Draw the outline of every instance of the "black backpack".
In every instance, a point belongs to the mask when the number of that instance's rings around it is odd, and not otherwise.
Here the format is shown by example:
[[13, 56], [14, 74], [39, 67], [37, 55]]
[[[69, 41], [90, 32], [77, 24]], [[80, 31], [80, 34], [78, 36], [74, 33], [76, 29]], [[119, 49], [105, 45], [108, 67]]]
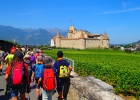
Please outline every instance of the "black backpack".
[[28, 66], [28, 76], [31, 77], [32, 73], [32, 63], [30, 62], [25, 62]]
[[68, 71], [69, 73], [68, 66], [66, 66], [66, 60], [61, 60], [63, 61], [58, 60], [58, 62], [60, 65], [58, 69], [58, 77], [61, 78], [65, 78], [69, 76]]

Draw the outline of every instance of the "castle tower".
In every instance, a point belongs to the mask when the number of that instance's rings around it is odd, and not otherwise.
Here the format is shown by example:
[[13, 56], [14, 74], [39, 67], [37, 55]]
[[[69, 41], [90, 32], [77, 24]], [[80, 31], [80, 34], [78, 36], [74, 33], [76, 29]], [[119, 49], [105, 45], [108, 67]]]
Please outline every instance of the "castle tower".
[[72, 33], [68, 33], [68, 38], [72, 38]]
[[61, 32], [57, 31], [56, 38], [56, 47], [61, 47], [61, 38], [60, 33]]
[[109, 39], [106, 33], [106, 31], [104, 32], [103, 41], [103, 47], [109, 48]]
[[69, 31], [69, 33], [75, 34], [76, 30], [74, 27], [75, 26], [70, 26]]
[[102, 39], [108, 40], [109, 39], [106, 33], [106, 30], [104, 33], [104, 38]]
[[84, 37], [84, 35], [82, 31], [80, 37], [82, 40]]

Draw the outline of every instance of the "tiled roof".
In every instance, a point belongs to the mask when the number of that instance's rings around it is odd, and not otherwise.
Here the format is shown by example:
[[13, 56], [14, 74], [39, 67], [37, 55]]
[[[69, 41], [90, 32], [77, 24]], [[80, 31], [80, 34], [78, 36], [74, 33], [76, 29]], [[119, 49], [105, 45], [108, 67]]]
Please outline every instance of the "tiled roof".
[[88, 36], [100, 36], [102, 34], [88, 34]]

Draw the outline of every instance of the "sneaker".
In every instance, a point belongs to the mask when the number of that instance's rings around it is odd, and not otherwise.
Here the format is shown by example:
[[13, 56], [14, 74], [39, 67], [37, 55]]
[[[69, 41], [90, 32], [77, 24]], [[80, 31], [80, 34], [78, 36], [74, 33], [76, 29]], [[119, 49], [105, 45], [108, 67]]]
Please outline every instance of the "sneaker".
[[63, 100], [63, 99], [58, 96], [58, 100]]
[[42, 100], [42, 96], [40, 96], [36, 98], [38, 99], [36, 100]]
[[40, 100], [40, 95], [38, 98], [37, 96], [37, 100]]

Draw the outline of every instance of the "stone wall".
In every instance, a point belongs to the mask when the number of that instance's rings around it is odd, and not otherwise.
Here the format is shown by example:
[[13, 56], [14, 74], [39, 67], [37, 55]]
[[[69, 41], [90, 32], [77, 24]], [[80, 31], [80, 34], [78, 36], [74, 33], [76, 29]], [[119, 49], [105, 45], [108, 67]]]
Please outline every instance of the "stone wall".
[[86, 77], [81, 77], [76, 74], [77, 73], [72, 72], [71, 75], [74, 77], [71, 77], [71, 85], [69, 90], [69, 94], [68, 95], [67, 100], [123, 100], [122, 98], [118, 96], [113, 93], [113, 87], [106, 83], [100, 80], [90, 76]]
[[100, 39], [86, 39], [86, 48], [93, 48], [102, 47], [102, 40]]

